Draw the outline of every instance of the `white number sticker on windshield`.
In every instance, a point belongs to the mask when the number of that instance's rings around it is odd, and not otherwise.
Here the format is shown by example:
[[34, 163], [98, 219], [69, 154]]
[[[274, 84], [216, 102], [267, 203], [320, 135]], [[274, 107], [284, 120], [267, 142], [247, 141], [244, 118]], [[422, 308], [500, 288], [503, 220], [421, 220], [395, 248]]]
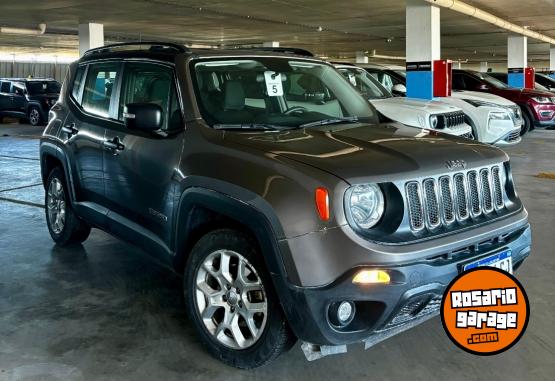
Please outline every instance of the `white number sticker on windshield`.
[[266, 86], [267, 88], [267, 92], [269, 96], [283, 96], [283, 88], [281, 74], [275, 72], [269, 71], [264, 72]]

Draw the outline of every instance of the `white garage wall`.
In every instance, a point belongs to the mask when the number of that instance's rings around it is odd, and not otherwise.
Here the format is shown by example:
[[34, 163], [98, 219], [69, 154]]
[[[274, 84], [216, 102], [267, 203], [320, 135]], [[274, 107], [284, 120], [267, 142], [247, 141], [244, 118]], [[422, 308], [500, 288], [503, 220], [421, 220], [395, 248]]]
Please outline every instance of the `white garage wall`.
[[61, 63], [51, 63], [29, 62], [22, 62], [0, 61], [0, 77], [16, 77], [25, 78], [31, 76], [37, 78], [53, 78], [62, 83], [68, 70], [69, 64]]

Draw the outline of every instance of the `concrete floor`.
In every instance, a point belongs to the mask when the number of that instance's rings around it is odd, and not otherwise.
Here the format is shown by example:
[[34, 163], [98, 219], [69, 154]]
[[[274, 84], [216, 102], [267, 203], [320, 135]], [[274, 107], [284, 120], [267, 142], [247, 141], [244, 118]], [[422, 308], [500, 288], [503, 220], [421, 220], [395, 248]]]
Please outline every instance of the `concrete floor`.
[[311, 363], [307, 363], [298, 345], [271, 365], [252, 371], [241, 371], [230, 368], [211, 358], [200, 344], [184, 312], [179, 278], [159, 265], [138, 249], [95, 229], [83, 246], [70, 249], [57, 248], [50, 239], [44, 219], [43, 190], [40, 184], [37, 138], [41, 131], [30, 126], [0, 125], [0, 380], [263, 380], [365, 379], [370, 380], [553, 380], [555, 372], [555, 196], [555, 180], [535, 178], [538, 172], [555, 172], [555, 131], [540, 131], [529, 134], [520, 145], [507, 150], [511, 155], [518, 191], [530, 214], [534, 241], [533, 253], [518, 274], [530, 298], [531, 317], [527, 332], [518, 344], [506, 353], [491, 357], [478, 357], [463, 352], [450, 342], [436, 318], [402, 335], [388, 340], [367, 351], [358, 346], [349, 348], [348, 354], [327, 358]]

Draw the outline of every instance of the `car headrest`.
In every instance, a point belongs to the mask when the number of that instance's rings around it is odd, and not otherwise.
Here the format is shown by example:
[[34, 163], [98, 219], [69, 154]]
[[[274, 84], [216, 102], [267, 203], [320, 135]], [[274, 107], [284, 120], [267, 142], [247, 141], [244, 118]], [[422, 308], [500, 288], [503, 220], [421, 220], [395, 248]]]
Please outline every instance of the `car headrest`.
[[245, 105], [245, 92], [242, 84], [238, 81], [227, 81], [225, 85], [224, 110], [242, 110]]

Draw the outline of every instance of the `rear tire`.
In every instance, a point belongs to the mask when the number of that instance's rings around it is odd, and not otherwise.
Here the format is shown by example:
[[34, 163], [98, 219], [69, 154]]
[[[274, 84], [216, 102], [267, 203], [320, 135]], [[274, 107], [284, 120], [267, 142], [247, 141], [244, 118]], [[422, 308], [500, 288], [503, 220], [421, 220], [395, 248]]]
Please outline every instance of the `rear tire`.
[[28, 113], [28, 117], [29, 123], [33, 126], [38, 126], [42, 124], [42, 118], [40, 112], [40, 111], [36, 106], [32, 106], [31, 108], [30, 106]]
[[51, 172], [47, 179], [45, 197], [45, 212], [49, 233], [57, 245], [64, 246], [77, 243], [81, 243], [87, 239], [91, 231], [91, 226], [79, 218], [72, 209], [64, 174], [61, 168], [55, 167]]
[[223, 229], [210, 232], [201, 238], [191, 251], [185, 271], [183, 286], [187, 311], [203, 343], [214, 357], [231, 366], [243, 369], [249, 369], [259, 367], [273, 360], [292, 347], [296, 340], [287, 323], [269, 275], [265, 268], [262, 256], [253, 240], [242, 232], [229, 229]]

